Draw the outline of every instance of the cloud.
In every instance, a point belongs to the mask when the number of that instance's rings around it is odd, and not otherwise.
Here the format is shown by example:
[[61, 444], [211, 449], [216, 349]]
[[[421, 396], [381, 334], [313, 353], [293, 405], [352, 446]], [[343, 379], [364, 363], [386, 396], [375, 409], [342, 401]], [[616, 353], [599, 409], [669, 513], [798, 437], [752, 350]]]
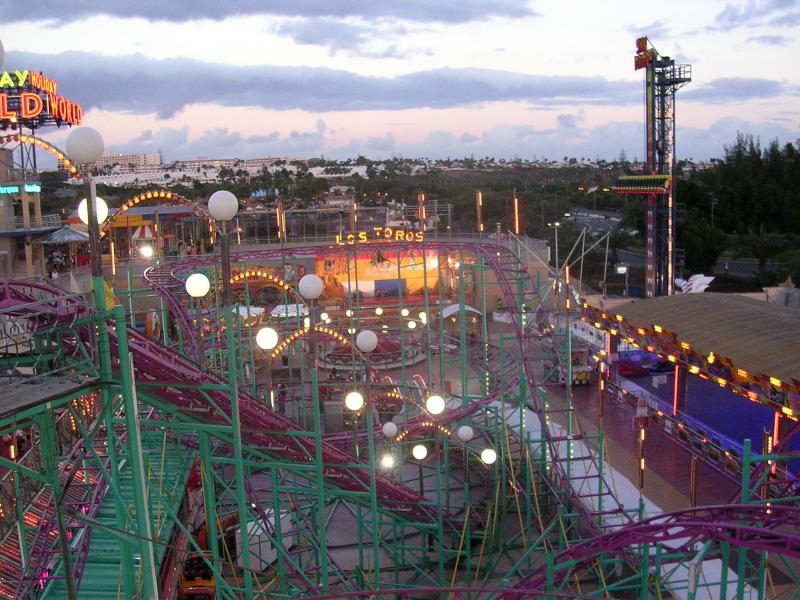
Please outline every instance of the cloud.
[[669, 37], [670, 27], [666, 26], [662, 21], [655, 21], [647, 25], [641, 26], [634, 26], [632, 25], [627, 27], [627, 31], [632, 34], [638, 36], [646, 36], [651, 39], [661, 38], [665, 38]]
[[701, 101], [711, 103], [718, 103], [747, 100], [753, 98], [772, 98], [788, 92], [782, 82], [759, 78], [720, 78], [711, 81], [703, 86], [681, 93], [681, 99], [689, 101]]
[[768, 24], [774, 26], [789, 26], [797, 22], [798, 12], [789, 12], [797, 6], [796, 0], [747, 0], [746, 2], [737, 4], [727, 4], [715, 17], [715, 25], [708, 27], [709, 30], [727, 31], [741, 27], [751, 27]]
[[779, 35], [763, 35], [759, 36], [755, 36], [747, 38], [746, 42], [754, 42], [769, 45], [785, 46], [789, 41], [786, 37]]
[[[536, 16], [536, 12], [527, 3], [516, 0], [413, 0], [372, 0], [365, 2], [358, 0], [228, 0], [224, 2], [217, 0], [195, 0], [190, 3], [147, 0], [83, 0], [66, 5], [59, 0], [39, 0], [36, 4], [36, 13], [60, 24], [88, 18], [102, 14], [120, 18], [142, 18], [152, 21], [184, 22], [201, 19], [223, 20], [227, 17], [261, 15], [284, 17], [330, 18], [400, 19], [418, 22], [462, 23], [496, 17], [517, 19]], [[33, 20], [30, 6], [22, 1], [4, 4], [3, 17], [6, 24]]]
[[579, 114], [564, 114], [558, 115], [557, 119], [558, 127], [566, 129], [573, 129], [577, 128], [579, 122], [585, 119], [584, 115], [581, 113]]
[[329, 18], [318, 19], [290, 19], [277, 24], [272, 29], [277, 34], [291, 38], [296, 44], [319, 46], [328, 48], [331, 55], [342, 52], [363, 57], [382, 59], [389, 58], [408, 58], [411, 54], [407, 51], [401, 54], [396, 43], [392, 41], [406, 35], [408, 31], [407, 27], [395, 21], [339, 21]]
[[324, 151], [325, 135], [317, 130], [304, 132], [293, 131], [284, 136], [276, 132], [260, 135], [244, 137], [241, 133], [222, 127], [216, 127], [205, 130], [195, 139], [190, 140], [187, 129], [163, 128], [155, 132], [149, 130], [123, 143], [111, 145], [108, 150], [117, 153], [146, 153], [161, 152], [164, 162], [192, 159], [203, 156], [211, 158], [230, 157], [245, 158], [249, 157], [282, 156], [301, 157], [318, 156]]
[[635, 82], [612, 82], [600, 76], [556, 76], [534, 75], [487, 69], [461, 68], [444, 68], [410, 73], [394, 77], [365, 76], [346, 71], [319, 67], [263, 66], [235, 66], [205, 63], [185, 58], [157, 60], [138, 55], [118, 57], [108, 57], [79, 52], [67, 52], [53, 56], [16, 52], [7, 54], [7, 63], [35, 67], [60, 83], [60, 94], [83, 105], [85, 110], [95, 107], [138, 114], [157, 114], [159, 118], [170, 118], [190, 104], [216, 104], [228, 107], [256, 107], [279, 110], [298, 109], [317, 112], [373, 110], [397, 110], [422, 107], [447, 108], [503, 101], [520, 101], [551, 106], [577, 102], [595, 104], [622, 104], [640, 101], [640, 85]]

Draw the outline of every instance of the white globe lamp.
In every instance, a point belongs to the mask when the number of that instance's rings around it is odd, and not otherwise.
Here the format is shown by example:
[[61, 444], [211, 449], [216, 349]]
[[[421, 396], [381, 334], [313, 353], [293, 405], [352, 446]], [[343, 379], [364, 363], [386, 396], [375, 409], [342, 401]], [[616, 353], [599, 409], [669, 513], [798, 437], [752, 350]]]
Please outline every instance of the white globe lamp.
[[376, 334], [370, 330], [361, 330], [356, 337], [356, 345], [361, 352], [366, 353], [372, 352], [377, 347], [378, 339]]
[[350, 391], [345, 397], [345, 405], [349, 410], [353, 411], [357, 411], [361, 409], [364, 404], [364, 400], [363, 396], [360, 392], [356, 391]]
[[426, 407], [429, 413], [433, 415], [437, 415], [442, 413], [445, 408], [445, 399], [438, 395], [432, 395], [427, 398], [426, 403]]
[[102, 136], [95, 129], [88, 127], [80, 127], [71, 131], [66, 140], [66, 152], [69, 159], [78, 164], [87, 164], [95, 162], [102, 156], [104, 148], [104, 142]]
[[207, 276], [202, 273], [194, 273], [187, 278], [185, 284], [185, 288], [188, 294], [192, 297], [197, 298], [205, 296], [210, 291], [210, 282]]
[[480, 458], [483, 463], [487, 465], [493, 464], [497, 460], [497, 455], [494, 449], [490, 448], [486, 448], [480, 453]]
[[140, 247], [139, 251], [142, 257], [146, 258], [150, 258], [153, 256], [154, 252], [153, 246], [145, 245]]
[[307, 300], [315, 300], [321, 296], [324, 288], [324, 284], [321, 278], [315, 274], [307, 274], [301, 278], [298, 284], [299, 293]]
[[277, 346], [279, 337], [277, 331], [270, 327], [263, 327], [256, 333], [256, 343], [258, 347], [264, 350], [269, 350], [273, 349]]
[[459, 427], [457, 431], [457, 436], [460, 441], [465, 443], [470, 441], [474, 437], [474, 432], [472, 428], [468, 425], [464, 425]]
[[414, 458], [418, 460], [422, 460], [426, 457], [428, 452], [426, 446], [422, 444], [416, 444], [412, 449], [412, 454]]
[[239, 206], [238, 200], [234, 194], [225, 190], [219, 190], [211, 195], [208, 201], [208, 211], [211, 217], [219, 221], [229, 221], [237, 214]]
[[[109, 210], [107, 204], [104, 199], [98, 196], [95, 196], [95, 212], [98, 224], [103, 222], [108, 218]], [[88, 215], [88, 200], [85, 198], [81, 200], [78, 206], [78, 215], [80, 219], [84, 224], [88, 224], [89, 220]]]
[[394, 456], [390, 454], [385, 454], [381, 459], [381, 464], [384, 469], [389, 469], [393, 468], [395, 464], [395, 460]]
[[393, 422], [389, 421], [382, 426], [382, 432], [385, 438], [393, 438], [397, 435], [398, 429], [397, 425]]

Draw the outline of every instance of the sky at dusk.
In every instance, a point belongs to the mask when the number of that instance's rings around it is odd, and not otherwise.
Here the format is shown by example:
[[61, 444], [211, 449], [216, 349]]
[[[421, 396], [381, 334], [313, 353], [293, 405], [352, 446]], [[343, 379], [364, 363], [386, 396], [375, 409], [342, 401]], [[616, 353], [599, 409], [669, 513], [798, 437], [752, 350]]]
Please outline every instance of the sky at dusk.
[[[119, 153], [161, 151], [164, 160], [280, 156], [299, 158], [481, 157], [538, 159], [568, 156], [615, 159], [623, 149], [630, 159], [643, 157], [643, 71], [634, 71], [635, 38], [646, 34], [661, 54], [692, 65], [693, 81], [677, 93], [677, 155], [698, 160], [718, 157], [740, 131], [785, 144], [800, 139], [800, 0], [675, 0], [663, 3], [622, 0], [599, 2], [552, 0], [197, 0], [190, 2], [104, 0], [13, 2], [2, 0], [4, 22], [0, 34], [5, 50], [4, 70], [31, 69], [58, 81], [60, 94], [83, 105], [86, 124], [101, 131], [108, 149]], [[40, 130], [42, 138], [62, 146], [66, 130], [53, 128]]]

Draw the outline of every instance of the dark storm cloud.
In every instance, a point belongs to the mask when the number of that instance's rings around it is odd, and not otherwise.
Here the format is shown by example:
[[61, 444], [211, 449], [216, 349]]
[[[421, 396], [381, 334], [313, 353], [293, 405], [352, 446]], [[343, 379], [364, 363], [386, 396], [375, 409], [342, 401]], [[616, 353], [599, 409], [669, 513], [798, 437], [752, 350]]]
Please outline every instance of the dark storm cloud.
[[[362, 18], [366, 19], [395, 18], [423, 22], [461, 23], [493, 17], [522, 18], [537, 15], [524, 1], [514, 0], [407, 0], [400, 2], [394, 0], [282, 0], [195, 0], [191, 2], [172, 2], [159, 0], [82, 0], [66, 4], [60, 0], [39, 0], [36, 4], [36, 16], [61, 23], [79, 20], [102, 14], [122, 18], [140, 17], [153, 21], [185, 22], [204, 18], [218, 20], [233, 16], [264, 15], [283, 17], [301, 17]], [[33, 20], [30, 5], [25, 2], [3, 2], [3, 18], [6, 23]]]
[[570, 102], [613, 104], [640, 100], [640, 84], [633, 82], [611, 82], [602, 77], [556, 76], [532, 75], [485, 69], [438, 69], [407, 74], [395, 77], [372, 77], [326, 68], [274, 66], [233, 66], [204, 63], [188, 59], [153, 60], [142, 56], [102, 57], [86, 53], [68, 52], [57, 55], [42, 55], [14, 52], [7, 55], [6, 68], [34, 68], [61, 83], [59, 90], [62, 95], [83, 105], [85, 110], [93, 107], [141, 114], [155, 113], [162, 118], [170, 118], [189, 104], [212, 103], [230, 107], [256, 107], [279, 110], [298, 109], [312, 111], [400, 110], [425, 107], [441, 109], [496, 101], [522, 101], [549, 106]]
[[787, 92], [785, 86], [777, 81], [759, 78], [721, 78], [712, 81], [696, 89], [691, 89], [681, 93], [681, 99], [716, 103], [729, 102], [739, 100], [746, 100], [754, 98], [768, 98], [775, 97]]

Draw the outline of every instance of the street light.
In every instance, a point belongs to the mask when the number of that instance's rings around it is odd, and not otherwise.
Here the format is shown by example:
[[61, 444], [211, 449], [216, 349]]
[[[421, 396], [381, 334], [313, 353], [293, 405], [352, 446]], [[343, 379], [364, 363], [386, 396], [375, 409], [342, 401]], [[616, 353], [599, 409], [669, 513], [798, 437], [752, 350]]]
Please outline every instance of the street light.
[[93, 279], [102, 277], [102, 259], [99, 246], [99, 228], [96, 204], [96, 188], [91, 174], [90, 165], [96, 161], [103, 155], [104, 143], [102, 136], [95, 129], [88, 127], [79, 127], [71, 132], [67, 138], [66, 143], [67, 156], [76, 163], [83, 166], [86, 178], [87, 192], [87, 202], [86, 207], [91, 259], [91, 271]]
[[495, 450], [491, 448], [485, 448], [480, 455], [481, 460], [484, 464], [489, 465], [493, 464], [497, 460], [497, 455]]
[[321, 413], [325, 411], [319, 396], [318, 385], [316, 335], [316, 326], [319, 320], [318, 309], [316, 302], [324, 290], [324, 281], [314, 273], [310, 273], [303, 276], [298, 283], [298, 291], [302, 297], [308, 301], [309, 307], [309, 317], [306, 324], [309, 330], [308, 334], [311, 380], [312, 400], [314, 404], [314, 420], [320, 413], [320, 429], [321, 427]]
[[[277, 331], [270, 327], [263, 327], [257, 332], [255, 340], [258, 347], [265, 351], [264, 358], [265, 377], [266, 395], [269, 399], [271, 408], [275, 409], [275, 397], [272, 388], [272, 354], [270, 351], [274, 349], [277, 345], [279, 338]], [[281, 404], [278, 411], [283, 412], [283, 405]]]
[[441, 414], [445, 408], [445, 400], [441, 396], [437, 395], [432, 395], [427, 398], [426, 403], [426, 408], [430, 414], [435, 415]]
[[470, 482], [469, 473], [469, 450], [467, 444], [474, 437], [474, 431], [472, 427], [468, 425], [461, 425], [456, 432], [457, 437], [463, 444], [463, 462], [464, 480], [465, 488], [464, 493], [465, 505], [470, 504], [470, 490], [469, 486]]
[[[98, 225], [104, 222], [108, 217], [109, 210], [107, 204], [103, 198], [95, 195], [95, 212]], [[78, 206], [78, 216], [82, 223], [89, 225], [88, 206], [88, 198], [83, 198]]]
[[618, 275], [625, 275], [625, 286], [623, 292], [623, 296], [628, 297], [628, 284], [629, 268], [628, 264], [624, 263], [617, 263], [615, 266], [615, 270]]
[[346, 395], [344, 401], [346, 407], [350, 410], [356, 412], [360, 410], [364, 405], [364, 398], [362, 394], [357, 390], [353, 390]]
[[195, 304], [196, 340], [197, 345], [196, 352], [197, 363], [203, 368], [205, 360], [205, 352], [203, 347], [202, 330], [202, 323], [203, 317], [199, 298], [206, 296], [210, 290], [210, 281], [206, 275], [202, 273], [193, 273], [185, 280], [185, 288], [190, 297], [196, 299]]
[[[231, 414], [236, 485], [239, 491], [237, 506], [240, 516], [240, 532], [242, 547], [249, 548], [249, 532], [247, 526], [247, 505], [245, 501], [245, 484], [238, 388], [238, 377], [236, 365], [236, 351], [234, 345], [234, 327], [231, 303], [231, 265], [228, 223], [237, 214], [239, 206], [238, 200], [234, 194], [226, 190], [220, 190], [213, 193], [208, 200], [208, 213], [219, 225], [221, 246], [222, 288], [222, 301], [224, 313], [226, 346], [230, 392]], [[246, 597], [252, 594], [252, 578], [249, 552], [242, 552]]]
[[194, 298], [204, 297], [210, 290], [210, 282], [207, 276], [202, 273], [194, 273], [187, 278], [185, 284], [185, 288], [188, 294]]
[[[298, 283], [298, 293], [309, 302], [309, 334], [311, 369], [310, 378], [313, 409], [315, 459], [319, 465], [323, 460], [322, 445], [322, 413], [323, 407], [320, 401], [315, 331], [318, 320], [318, 308], [315, 303], [324, 291], [324, 281], [314, 273], [310, 273], [303, 276]], [[326, 501], [324, 477], [321, 468], [317, 473], [315, 481], [318, 495], [317, 518], [317, 524], [320, 544], [324, 547], [326, 543], [325, 520]], [[323, 582], [323, 591], [327, 591], [327, 577]], [[327, 565], [323, 562], [323, 573], [327, 573]]]
[[549, 223], [546, 225], [554, 230], [555, 237], [554, 241], [555, 249], [555, 264], [557, 273], [560, 273], [559, 257], [558, 252], [559, 252], [558, 243], [558, 230], [561, 226], [560, 222], [556, 221], [556, 222]]
[[387, 421], [382, 427], [382, 432], [385, 437], [390, 439], [396, 437], [398, 430], [397, 424], [391, 421]]
[[419, 494], [424, 497], [424, 478], [422, 461], [427, 457], [428, 451], [427, 447], [423, 444], [418, 444], [412, 447], [412, 455], [418, 462]]

